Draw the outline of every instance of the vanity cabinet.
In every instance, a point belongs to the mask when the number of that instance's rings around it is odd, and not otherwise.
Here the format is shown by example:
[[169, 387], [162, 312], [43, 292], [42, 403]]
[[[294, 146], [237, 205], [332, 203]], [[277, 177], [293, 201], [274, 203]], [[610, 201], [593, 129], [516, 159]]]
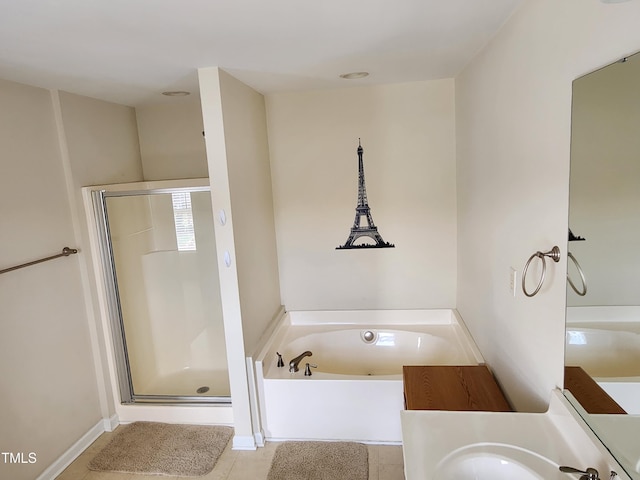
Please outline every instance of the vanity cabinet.
[[486, 365], [474, 365], [472, 366], [403, 366], [403, 375], [405, 408], [409, 410], [481, 411], [506, 412], [513, 411], [492, 374]]

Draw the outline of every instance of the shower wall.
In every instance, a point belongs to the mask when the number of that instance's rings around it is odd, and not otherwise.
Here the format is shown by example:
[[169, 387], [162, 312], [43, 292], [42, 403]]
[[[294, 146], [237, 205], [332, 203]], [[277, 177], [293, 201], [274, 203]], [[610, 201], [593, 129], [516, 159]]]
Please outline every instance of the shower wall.
[[[128, 341], [138, 346], [129, 352], [129, 358], [132, 377], [136, 379], [153, 379], [156, 375], [153, 347], [153, 343], [148, 337], [149, 327], [149, 313], [144, 291], [144, 279], [142, 269], [138, 259], [151, 250], [153, 230], [151, 224], [150, 206], [148, 197], [123, 197], [109, 202], [109, 215], [112, 245], [117, 260], [116, 264], [119, 286], [127, 286], [127, 294], [121, 296], [120, 300], [122, 309], [137, 320], [127, 325]], [[133, 384], [135, 389], [145, 386]]]
[[[212, 215], [209, 192], [192, 192], [191, 199], [196, 250], [178, 250], [171, 194], [143, 195], [107, 198], [107, 205], [130, 368], [135, 393], [147, 395], [170, 394], [186, 395], [195, 394], [194, 388], [182, 392], [180, 376], [214, 371], [225, 372], [227, 366], [215, 254], [215, 240], [211, 222]], [[175, 386], [165, 386], [160, 379], [169, 377], [178, 379]], [[212, 385], [212, 394], [223, 395]]]

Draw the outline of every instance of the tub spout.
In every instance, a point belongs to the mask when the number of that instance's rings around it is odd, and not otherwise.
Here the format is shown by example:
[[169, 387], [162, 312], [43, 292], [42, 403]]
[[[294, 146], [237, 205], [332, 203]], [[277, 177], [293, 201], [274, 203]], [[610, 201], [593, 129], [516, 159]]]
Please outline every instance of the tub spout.
[[312, 352], [310, 351], [306, 351], [301, 354], [290, 361], [289, 365], [289, 369], [290, 373], [294, 373], [300, 370], [298, 366], [300, 362], [304, 357], [308, 356], [312, 356]]

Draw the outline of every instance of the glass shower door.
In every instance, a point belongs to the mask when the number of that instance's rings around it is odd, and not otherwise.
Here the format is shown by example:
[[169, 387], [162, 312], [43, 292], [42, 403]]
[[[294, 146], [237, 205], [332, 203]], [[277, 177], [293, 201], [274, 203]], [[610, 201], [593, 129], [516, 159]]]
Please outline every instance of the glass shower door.
[[230, 395], [210, 193], [207, 189], [192, 188], [141, 192], [97, 192], [104, 222], [104, 253], [110, 268], [112, 293], [112, 316], [114, 320], [114, 338], [118, 338], [120, 387], [123, 402], [157, 401], [194, 402], [229, 402]]

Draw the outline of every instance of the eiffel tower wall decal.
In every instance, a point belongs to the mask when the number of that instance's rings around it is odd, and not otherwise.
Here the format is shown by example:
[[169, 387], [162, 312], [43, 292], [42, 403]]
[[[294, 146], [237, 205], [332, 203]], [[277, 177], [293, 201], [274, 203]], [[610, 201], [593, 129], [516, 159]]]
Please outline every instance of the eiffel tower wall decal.
[[[357, 149], [358, 161], [358, 199], [355, 211], [355, 219], [349, 235], [346, 241], [343, 245], [336, 247], [337, 250], [346, 249], [377, 248], [394, 248], [395, 245], [384, 241], [381, 236], [373, 220], [370, 207], [368, 203], [365, 181], [363, 159], [363, 149], [359, 138], [359, 144]], [[376, 243], [366, 243], [354, 244], [361, 237], [368, 237]]]

